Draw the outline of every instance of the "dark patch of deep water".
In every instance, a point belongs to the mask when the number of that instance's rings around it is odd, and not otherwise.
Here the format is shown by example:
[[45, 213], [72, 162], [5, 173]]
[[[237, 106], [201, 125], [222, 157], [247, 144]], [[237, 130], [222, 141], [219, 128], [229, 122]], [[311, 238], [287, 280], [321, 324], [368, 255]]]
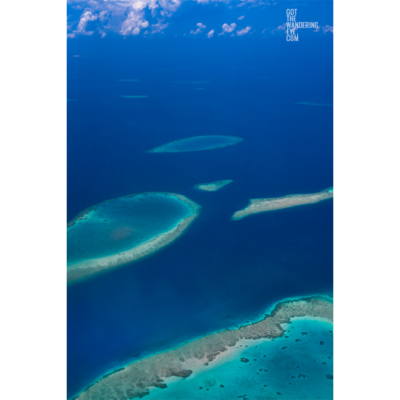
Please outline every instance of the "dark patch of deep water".
[[[68, 287], [68, 397], [72, 396], [113, 368], [117, 368], [135, 358], [166, 349], [198, 336], [257, 317], [270, 304], [289, 296], [332, 292], [332, 242], [333, 238], [332, 201], [252, 216], [234, 222], [229, 219], [233, 213], [247, 205], [249, 199], [319, 191], [332, 185], [332, 108], [294, 105], [314, 98], [327, 105], [332, 103], [332, 39], [322, 35], [287, 48], [280, 42], [283, 38], [271, 38], [267, 46], [264, 40], [230, 42], [229, 49], [216, 42], [194, 46], [182, 38], [168, 44], [168, 38], [141, 43], [111, 38], [101, 42], [94, 38], [81, 38], [69, 44], [69, 54], [80, 54], [79, 58], [68, 58], [68, 97], [77, 100], [68, 103], [68, 219], [72, 218], [82, 210], [101, 201], [132, 193], [163, 191], [183, 194], [202, 206], [201, 215], [182, 237], [166, 248], [146, 259]], [[238, 135], [244, 142], [225, 148], [193, 153], [151, 154], [144, 151], [191, 135]], [[193, 184], [233, 178], [233, 183], [217, 192], [209, 193], [193, 190]], [[175, 81], [209, 81], [200, 85], [206, 90], [194, 90], [199, 84], [176, 84]], [[148, 95], [146, 99], [124, 99], [120, 95]], [[130, 78], [140, 82], [118, 82]]]

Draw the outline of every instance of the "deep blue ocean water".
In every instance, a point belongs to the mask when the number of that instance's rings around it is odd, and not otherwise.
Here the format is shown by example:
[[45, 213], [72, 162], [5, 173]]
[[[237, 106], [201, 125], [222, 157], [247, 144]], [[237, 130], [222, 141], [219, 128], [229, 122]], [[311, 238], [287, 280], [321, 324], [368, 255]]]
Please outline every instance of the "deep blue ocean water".
[[[176, 346], [187, 340], [255, 318], [273, 303], [288, 297], [320, 293], [331, 294], [333, 289], [333, 201], [329, 200], [316, 204], [250, 216], [238, 221], [229, 220], [234, 212], [245, 207], [250, 199], [320, 191], [333, 185], [333, 108], [293, 104], [304, 101], [332, 104], [332, 36], [309, 35], [306, 40], [288, 44], [282, 36], [229, 41], [223, 38], [205, 43], [187, 38], [162, 37], [139, 41], [134, 39], [83, 37], [68, 43], [68, 100], [68, 138], [68, 221], [87, 207], [108, 199], [134, 193], [161, 191], [183, 194], [203, 207], [200, 216], [184, 234], [168, 247], [141, 261], [69, 286], [68, 293], [68, 394], [70, 398], [112, 369], [146, 355]], [[233, 146], [201, 152], [152, 154], [145, 151], [171, 141], [199, 135], [229, 135], [243, 138], [242, 142]], [[192, 185], [232, 178], [233, 183], [214, 193], [196, 191]], [[148, 98], [128, 99], [122, 95], [146, 95]], [[120, 79], [138, 79], [138, 82], [121, 82]]]

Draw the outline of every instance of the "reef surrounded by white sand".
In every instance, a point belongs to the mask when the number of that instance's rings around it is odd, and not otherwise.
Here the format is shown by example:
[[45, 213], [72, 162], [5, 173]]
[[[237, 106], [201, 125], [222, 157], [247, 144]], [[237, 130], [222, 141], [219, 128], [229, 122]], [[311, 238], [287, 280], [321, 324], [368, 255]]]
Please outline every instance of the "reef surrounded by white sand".
[[252, 214], [269, 211], [273, 211], [285, 208], [316, 203], [328, 199], [333, 198], [333, 188], [331, 187], [320, 192], [309, 194], [296, 194], [275, 198], [271, 198], [251, 199], [249, 205], [245, 209], [237, 211], [232, 215], [232, 220], [238, 220]]
[[198, 184], [194, 186], [195, 188], [199, 190], [212, 192], [218, 190], [232, 182], [234, 181], [232, 180], [221, 180], [217, 181], [209, 183]]
[[[136, 195], [130, 195], [102, 202], [83, 211], [68, 224], [67, 232], [68, 244], [67, 281], [71, 282], [85, 278], [103, 271], [136, 261], [153, 253], [171, 243], [180, 236], [199, 215], [201, 206], [182, 195], [169, 193], [150, 192]], [[82, 248], [86, 252], [81, 252]], [[163, 205], [166, 209], [162, 209]]]
[[238, 137], [219, 135], [211, 135], [209, 136], [199, 136], [191, 137], [170, 142], [160, 146], [148, 151], [148, 153], [163, 153], [188, 152], [208, 150], [230, 146], [239, 143], [244, 139]]
[[185, 344], [175, 349], [159, 353], [134, 362], [106, 376], [87, 388], [74, 399], [85, 400], [108, 400], [114, 398], [121, 400], [125, 400], [148, 395], [153, 388], [167, 388], [166, 380], [189, 377], [192, 373], [197, 373], [207, 366], [217, 365], [228, 357], [230, 353], [235, 352], [243, 341], [281, 338], [293, 318], [302, 317], [314, 317], [321, 318], [327, 321], [333, 321], [333, 303], [322, 296], [313, 296], [294, 300], [288, 300], [278, 303], [272, 311], [261, 320], [235, 329], [228, 329], [208, 335]]

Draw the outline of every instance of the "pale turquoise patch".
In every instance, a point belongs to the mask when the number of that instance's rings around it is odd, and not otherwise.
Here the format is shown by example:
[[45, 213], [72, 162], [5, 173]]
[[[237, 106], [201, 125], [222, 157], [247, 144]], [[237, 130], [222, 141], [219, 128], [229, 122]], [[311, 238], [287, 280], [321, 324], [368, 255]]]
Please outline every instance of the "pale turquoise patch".
[[[284, 337], [269, 341], [256, 341], [248, 347], [242, 346], [243, 350], [223, 364], [213, 368], [211, 363], [206, 371], [167, 384], [168, 388], [151, 390], [148, 400], [195, 400], [199, 399], [218, 400], [251, 399], [266, 400], [274, 399], [297, 400], [301, 399], [312, 400], [321, 399], [328, 400], [333, 399], [333, 324], [317, 320], [305, 320], [296, 320], [292, 323], [287, 325], [288, 329]], [[242, 357], [247, 358], [248, 362], [241, 362]]]
[[123, 95], [120, 97], [124, 98], [133, 99], [143, 98], [147, 98], [149, 96], [145, 95]]
[[168, 143], [151, 150], [149, 152], [153, 153], [166, 152], [186, 152], [207, 150], [224, 147], [236, 144], [242, 141], [243, 139], [238, 137], [228, 136], [217, 135], [213, 136], [199, 136], [187, 138]]
[[175, 196], [162, 193], [146, 193], [128, 197], [123, 197], [101, 203], [88, 212], [84, 219], [78, 219], [67, 231], [68, 244], [67, 249], [68, 264], [73, 264], [86, 260], [118, 254], [138, 246], [154, 237], [174, 229], [182, 221], [192, 215], [194, 211], [193, 206]]

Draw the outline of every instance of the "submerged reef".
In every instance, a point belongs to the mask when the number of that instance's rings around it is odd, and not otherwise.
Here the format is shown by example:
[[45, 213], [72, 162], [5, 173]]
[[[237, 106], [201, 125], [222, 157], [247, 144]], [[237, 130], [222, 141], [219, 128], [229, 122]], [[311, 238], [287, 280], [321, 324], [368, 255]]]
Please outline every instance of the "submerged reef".
[[186, 152], [208, 150], [225, 147], [239, 143], [243, 140], [242, 138], [230, 136], [214, 135], [216, 136], [200, 136], [192, 137], [171, 142], [165, 144], [154, 149], [147, 151], [151, 153], [170, 152]]
[[286, 328], [281, 324], [289, 324], [292, 318], [299, 317], [316, 317], [333, 322], [333, 305], [331, 301], [319, 296], [314, 296], [295, 300], [288, 300], [277, 304], [270, 314], [260, 321], [234, 329], [228, 329], [208, 335], [185, 344], [175, 349], [163, 352], [134, 362], [125, 367], [105, 376], [75, 398], [81, 400], [104, 400], [115, 399], [122, 400], [142, 397], [150, 393], [150, 389], [155, 387], [166, 388], [167, 384], [163, 380], [172, 377], [178, 377], [185, 378], [191, 375], [196, 368], [210, 364], [223, 353], [229, 351], [241, 340], [254, 340], [266, 338], [273, 339], [283, 337]]
[[233, 220], [238, 220], [252, 214], [261, 212], [272, 211], [302, 205], [317, 203], [319, 202], [333, 197], [333, 188], [331, 187], [320, 192], [309, 194], [296, 194], [275, 198], [251, 199], [249, 205], [245, 209], [235, 212], [232, 217]]
[[220, 189], [230, 183], [234, 181], [232, 180], [220, 180], [218, 181], [212, 182], [210, 183], [198, 184], [194, 186], [196, 189], [206, 191], [212, 192], [210, 191], [216, 191]]
[[182, 234], [200, 213], [200, 206], [182, 195], [168, 193], [150, 192], [134, 195], [130, 195], [106, 201], [91, 207], [82, 212], [68, 224], [67, 233], [68, 244], [67, 249], [67, 278], [68, 282], [84, 278], [102, 271], [129, 263], [149, 255], [169, 244]]

